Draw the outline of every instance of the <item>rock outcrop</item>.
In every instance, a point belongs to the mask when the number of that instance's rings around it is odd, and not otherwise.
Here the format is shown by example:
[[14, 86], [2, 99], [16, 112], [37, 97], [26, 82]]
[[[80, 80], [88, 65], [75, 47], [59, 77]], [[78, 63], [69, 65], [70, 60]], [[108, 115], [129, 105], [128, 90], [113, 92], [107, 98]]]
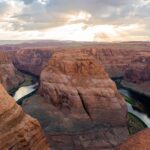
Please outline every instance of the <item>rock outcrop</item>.
[[150, 52], [148, 53], [141, 53], [141, 56], [140, 56], [136, 58], [131, 62], [129, 66], [126, 70], [122, 84], [124, 86], [131, 89], [132, 90], [140, 93], [143, 94], [150, 96]]
[[44, 136], [41, 128], [40, 125], [37, 120], [30, 117], [30, 116], [25, 114], [20, 106], [18, 106], [13, 98], [9, 96], [1, 84], [0, 85], [0, 150], [11, 150], [9, 149], [16, 150], [49, 150], [49, 147], [47, 142]]
[[8, 53], [4, 52], [0, 52], [0, 83], [4, 84], [3, 85], [8, 91], [12, 89], [17, 87], [21, 82], [23, 82], [24, 79], [19, 74], [12, 63], [11, 60], [8, 55], [9, 55]]
[[44, 49], [25, 49], [21, 50], [18, 50], [15, 55], [13, 59], [15, 66], [19, 70], [20, 70], [30, 73], [34, 75], [39, 76], [42, 70], [45, 66], [47, 63], [49, 59], [52, 55], [53, 51], [52, 50]]
[[38, 95], [34, 96], [24, 103], [24, 110], [39, 120], [49, 140], [51, 147], [58, 150], [72, 150], [76, 149], [81, 150], [91, 150], [102, 149], [100, 150], [112, 149], [128, 136], [127, 123], [127, 108], [125, 103], [123, 99], [119, 94], [114, 83], [108, 76], [104, 70], [102, 65], [92, 57], [89, 56], [80, 52], [72, 53], [67, 52], [63, 53], [59, 52], [54, 54], [50, 60], [46, 68], [42, 71], [40, 79], [40, 86], [39, 93], [41, 97]]
[[91, 48], [93, 49], [89, 49], [81, 50], [85, 53], [87, 53], [94, 56], [97, 59], [101, 61], [105, 68], [105, 69], [110, 76], [111, 77], [119, 77], [123, 76], [125, 71], [128, 66], [128, 65], [132, 60], [134, 55], [134, 58], [140, 52], [136, 50], [124, 49], [120, 49], [104, 48], [96, 48], [98, 49]]
[[146, 129], [137, 133], [132, 136], [131, 136], [115, 149], [118, 150], [149, 150], [150, 148], [150, 129]]

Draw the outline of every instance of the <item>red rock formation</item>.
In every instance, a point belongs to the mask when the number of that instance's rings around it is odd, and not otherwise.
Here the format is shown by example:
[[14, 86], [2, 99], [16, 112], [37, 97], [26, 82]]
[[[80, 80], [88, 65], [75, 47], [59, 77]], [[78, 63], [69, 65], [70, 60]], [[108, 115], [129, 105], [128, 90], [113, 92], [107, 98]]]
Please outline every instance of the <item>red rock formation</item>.
[[37, 120], [32, 118], [28, 115], [27, 115], [22, 111], [21, 107], [16, 104], [15, 100], [11, 99], [13, 98], [9, 96], [2, 86], [1, 84], [0, 86], [0, 149], [3, 150], [11, 150], [9, 149], [18, 150], [48, 150], [49, 148], [48, 144], [43, 134], [40, 126]]
[[40, 49], [26, 49], [22, 50], [18, 50], [15, 55], [14, 60], [15, 67], [16, 67], [20, 70], [22, 70], [35, 75], [39, 76], [41, 72], [42, 69], [44, 68], [52, 54], [52, 50], [42, 49], [44, 50]]
[[92, 57], [77, 52], [73, 54], [67, 53], [58, 53], [54, 54], [52, 58], [49, 62], [46, 68], [42, 71], [40, 81], [40, 87], [39, 92], [42, 97], [38, 96], [34, 96], [27, 101], [23, 106], [25, 111], [38, 118], [44, 128], [49, 140], [50, 145], [55, 149], [59, 150], [80, 149], [85, 150], [108, 149], [112, 149], [128, 136], [127, 123], [127, 108], [125, 103], [123, 99], [119, 94], [114, 83], [110, 80], [108, 76], [105, 72], [101, 64]]
[[138, 57], [134, 59], [126, 70], [124, 78], [124, 81], [122, 83], [125, 87], [129, 88], [140, 93], [142, 93], [146, 95], [149, 95], [150, 97], [150, 52], [148, 53], [141, 53], [141, 56]]
[[23, 82], [23, 77], [20, 76], [15, 68], [11, 62], [11, 60], [8, 55], [8, 53], [4, 52], [0, 52], [0, 83], [2, 83], [4, 87], [8, 90], [10, 90], [16, 87], [22, 82]]
[[144, 130], [139, 132], [130, 137], [126, 140], [120, 145], [115, 149], [118, 150], [149, 150], [150, 148], [150, 129], [146, 129]]
[[133, 58], [133, 56], [139, 55], [139, 51], [127, 49], [120, 49], [104, 48], [99, 48], [95, 49], [89, 49], [81, 50], [85, 53], [89, 53], [89, 54], [94, 56], [97, 59], [101, 61], [109, 75], [111, 76], [109, 77], [118, 77], [123, 76], [126, 69], [128, 65], [131, 61]]

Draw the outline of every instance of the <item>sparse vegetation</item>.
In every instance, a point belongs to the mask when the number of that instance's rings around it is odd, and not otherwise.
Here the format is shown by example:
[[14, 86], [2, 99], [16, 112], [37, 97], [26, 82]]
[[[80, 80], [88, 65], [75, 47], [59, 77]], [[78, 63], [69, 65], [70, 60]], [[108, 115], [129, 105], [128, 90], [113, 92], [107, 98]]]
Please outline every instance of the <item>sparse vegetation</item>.
[[137, 117], [131, 113], [128, 113], [128, 126], [129, 134], [133, 134], [137, 133], [137, 132], [142, 130], [146, 128], [147, 127], [145, 123]]

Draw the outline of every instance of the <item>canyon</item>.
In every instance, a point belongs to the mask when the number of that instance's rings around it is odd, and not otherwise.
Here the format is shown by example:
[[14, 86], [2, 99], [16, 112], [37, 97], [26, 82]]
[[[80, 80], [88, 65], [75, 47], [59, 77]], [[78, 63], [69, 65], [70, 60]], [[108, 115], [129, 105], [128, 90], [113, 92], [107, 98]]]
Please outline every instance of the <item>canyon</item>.
[[[11, 48], [7, 47], [0, 51], [0, 82], [5, 87], [0, 86], [0, 106], [4, 107], [3, 114], [8, 108], [13, 115], [7, 117], [11, 126], [7, 125], [7, 119], [3, 118], [6, 122], [2, 120], [6, 126], [7, 132], [10, 137], [3, 133], [4, 125], [0, 127], [1, 134], [0, 139], [8, 141], [2, 143], [3, 149], [13, 148], [17, 150], [21, 148], [24, 149], [41, 149], [45, 150], [49, 149], [49, 144], [51, 149], [62, 150], [85, 150], [113, 150], [119, 145], [118, 150], [124, 149], [124, 145], [130, 145], [130, 139], [134, 138], [134, 136], [130, 138], [128, 131], [127, 105], [124, 99], [119, 93], [115, 84], [110, 78], [123, 78], [121, 84], [126, 87], [131, 84], [138, 88], [137, 92], [143, 91], [149, 93], [150, 70], [149, 65], [149, 49], [150, 44], [145, 42], [137, 43], [132, 42], [130, 43], [86, 43], [64, 44], [56, 42], [50, 47], [40, 43], [36, 48], [36, 44], [25, 44], [15, 45]], [[37, 77], [39, 84], [37, 88], [37, 92], [22, 101], [22, 110], [7, 93], [4, 89], [8, 91], [17, 87], [25, 80], [22, 72], [24, 72]], [[146, 141], [147, 135], [147, 131], [143, 131], [142, 136]], [[138, 140], [138, 132], [135, 136]], [[11, 128], [12, 133], [8, 133]], [[12, 110], [14, 106], [16, 110]], [[133, 147], [137, 143], [133, 143]], [[140, 146], [144, 143], [140, 142]], [[13, 147], [8, 147], [9, 144]]]
[[113, 81], [112, 81], [104, 70], [103, 66], [97, 61], [94, 58], [82, 53], [79, 51], [75, 53], [71, 53], [67, 52], [59, 52], [55, 53], [49, 61], [47, 65], [42, 72], [40, 78], [40, 87], [37, 95], [30, 98], [23, 104], [23, 108], [25, 112], [31, 115], [39, 120], [43, 128], [48, 139], [52, 149], [63, 150], [76, 149], [80, 150], [87, 149], [91, 150], [92, 149], [112, 149], [128, 136], [127, 123], [127, 108], [125, 103], [122, 97], [117, 91], [117, 89]]

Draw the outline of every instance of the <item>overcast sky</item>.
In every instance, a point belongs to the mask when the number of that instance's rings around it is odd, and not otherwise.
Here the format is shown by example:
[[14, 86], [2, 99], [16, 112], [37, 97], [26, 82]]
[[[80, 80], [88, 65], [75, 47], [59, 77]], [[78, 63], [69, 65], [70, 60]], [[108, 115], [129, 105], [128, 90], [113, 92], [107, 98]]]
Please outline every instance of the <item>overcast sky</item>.
[[71, 40], [82, 41], [104, 41], [108, 42], [115, 41], [125, 41], [150, 40], [150, 0], [0, 0], [0, 40], [18, 40], [41, 39]]

